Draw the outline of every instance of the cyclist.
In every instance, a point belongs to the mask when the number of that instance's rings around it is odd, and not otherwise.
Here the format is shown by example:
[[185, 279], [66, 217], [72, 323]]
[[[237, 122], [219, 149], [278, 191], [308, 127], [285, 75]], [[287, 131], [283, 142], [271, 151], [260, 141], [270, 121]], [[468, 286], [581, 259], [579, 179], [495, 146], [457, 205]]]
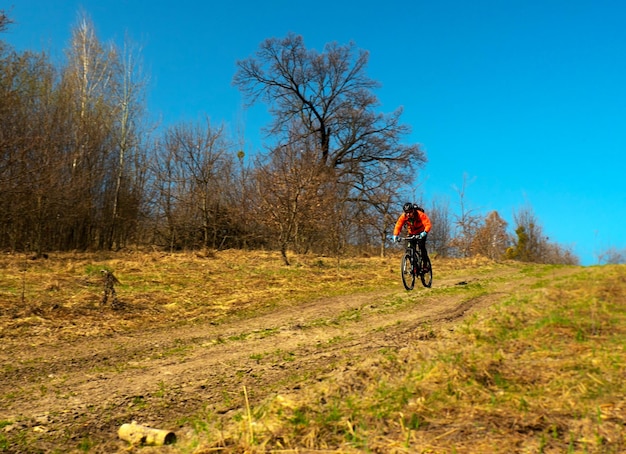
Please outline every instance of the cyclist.
[[423, 260], [424, 272], [428, 271], [426, 263], [430, 263], [427, 259], [426, 240], [428, 232], [430, 232], [432, 226], [429, 218], [423, 210], [418, 205], [408, 202], [403, 205], [403, 211], [398, 218], [393, 233], [393, 241], [400, 242], [399, 234], [406, 223], [407, 229], [409, 235], [418, 235], [418, 243]]

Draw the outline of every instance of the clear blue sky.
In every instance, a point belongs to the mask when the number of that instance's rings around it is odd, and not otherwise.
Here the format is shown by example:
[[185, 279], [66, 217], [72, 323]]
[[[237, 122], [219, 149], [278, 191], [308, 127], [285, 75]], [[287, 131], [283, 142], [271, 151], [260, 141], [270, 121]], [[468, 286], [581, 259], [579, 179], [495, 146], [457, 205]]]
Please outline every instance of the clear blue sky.
[[384, 112], [404, 107], [403, 121], [414, 129], [407, 141], [423, 145], [429, 160], [414, 188], [401, 188], [428, 202], [433, 198], [448, 199], [451, 211], [458, 211], [458, 189], [467, 175], [465, 205], [484, 214], [495, 209], [513, 226], [512, 212], [530, 205], [551, 240], [571, 247], [585, 265], [596, 263], [596, 253], [609, 247], [626, 248], [626, 2], [620, 0], [443, 0], [366, 1], [340, 0], [315, 2], [292, 0], [239, 1], [83, 0], [0, 0], [0, 5], [16, 22], [1, 38], [19, 50], [45, 50], [60, 62], [81, 9], [93, 20], [100, 41], [122, 43], [125, 34], [143, 47], [144, 67], [150, 78], [147, 106], [151, 115], [167, 124], [210, 117], [212, 124], [226, 124], [236, 137], [245, 137], [245, 150], [250, 154], [263, 148], [259, 128], [269, 120], [263, 107], [244, 110], [239, 92], [231, 85], [236, 60], [251, 56], [265, 38], [285, 36], [289, 31], [302, 35], [307, 46], [321, 51], [325, 42], [354, 43], [370, 53], [369, 76], [383, 84], [378, 93]]

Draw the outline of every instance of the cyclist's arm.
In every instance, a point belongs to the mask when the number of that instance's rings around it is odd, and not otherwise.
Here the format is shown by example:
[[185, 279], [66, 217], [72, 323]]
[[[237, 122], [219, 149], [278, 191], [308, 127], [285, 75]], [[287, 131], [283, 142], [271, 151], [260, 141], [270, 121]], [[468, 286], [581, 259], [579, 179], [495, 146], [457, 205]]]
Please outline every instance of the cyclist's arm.
[[422, 212], [419, 212], [420, 220], [421, 220], [424, 227], [424, 231], [428, 233], [429, 233], [432, 227], [432, 225], [428, 215]]
[[398, 236], [402, 230], [407, 218], [405, 214], [404, 213], [399, 216], [399, 217], [395, 225], [393, 233], [394, 236]]

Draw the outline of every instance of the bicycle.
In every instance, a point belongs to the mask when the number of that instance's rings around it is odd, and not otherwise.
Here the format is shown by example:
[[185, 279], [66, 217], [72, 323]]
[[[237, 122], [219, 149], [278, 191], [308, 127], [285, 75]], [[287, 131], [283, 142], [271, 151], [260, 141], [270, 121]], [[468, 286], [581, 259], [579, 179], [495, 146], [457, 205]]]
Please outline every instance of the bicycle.
[[432, 286], [432, 267], [429, 257], [424, 264], [419, 247], [417, 247], [417, 242], [420, 241], [419, 235], [410, 235], [402, 239], [407, 241], [406, 249], [401, 261], [401, 274], [404, 287], [408, 290], [413, 290], [416, 277], [419, 276], [423, 286], [429, 288]]

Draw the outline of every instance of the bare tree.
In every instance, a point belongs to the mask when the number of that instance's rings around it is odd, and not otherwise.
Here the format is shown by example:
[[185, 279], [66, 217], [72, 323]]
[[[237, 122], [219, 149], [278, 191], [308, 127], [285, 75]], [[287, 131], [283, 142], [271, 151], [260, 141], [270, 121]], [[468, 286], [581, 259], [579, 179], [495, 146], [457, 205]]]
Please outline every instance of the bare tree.
[[332, 170], [338, 184], [344, 185], [349, 192], [348, 203], [379, 203], [381, 198], [373, 188], [391, 185], [410, 184], [417, 168], [425, 163], [425, 155], [417, 144], [404, 145], [401, 141], [411, 130], [400, 122], [401, 108], [388, 115], [376, 111], [380, 104], [374, 92], [380, 85], [366, 75], [369, 53], [355, 49], [355, 44], [341, 45], [334, 43], [327, 44], [322, 53], [306, 48], [301, 36], [290, 34], [283, 39], [272, 38], [264, 41], [255, 56], [237, 62], [238, 69], [232, 82], [241, 90], [250, 105], [262, 100], [268, 104], [273, 120], [267, 131], [278, 143], [270, 148], [297, 146], [300, 142], [307, 142], [318, 163]]
[[626, 264], [626, 248], [620, 249], [614, 246], [612, 246], [601, 252], [598, 257], [598, 262], [602, 264]]
[[471, 245], [481, 222], [481, 216], [473, 209], [468, 209], [466, 199], [466, 191], [469, 183], [467, 174], [463, 174], [463, 183], [461, 187], [455, 189], [458, 194], [459, 198], [460, 211], [456, 218], [455, 222], [457, 229], [455, 237], [451, 243], [461, 257], [467, 257], [471, 256]]
[[[5, 32], [14, 21], [10, 18], [6, 11], [2, 9], [0, 11], [0, 33]], [[4, 41], [0, 40], [0, 57], [3, 57], [5, 52], [8, 47]]]
[[4, 32], [8, 29], [9, 25], [13, 23], [13, 21], [8, 15], [5, 10], [0, 10], [0, 32]]
[[[4, 46], [0, 47], [0, 207], [4, 215], [0, 223], [0, 242], [13, 248], [31, 249], [40, 254], [44, 248], [65, 249], [119, 246], [123, 245], [136, 222], [144, 195], [142, 186], [145, 178], [145, 154], [139, 147], [137, 126], [140, 113], [140, 92], [143, 87], [135, 80], [132, 65], [114, 47], [101, 44], [89, 19], [82, 15], [72, 33], [66, 67], [54, 68], [46, 54], [4, 52]], [[5, 16], [0, 15], [0, 30], [5, 23]]]
[[231, 184], [231, 177], [234, 170], [233, 147], [223, 127], [212, 127], [207, 117], [205, 125], [184, 123], [170, 127], [165, 134], [155, 170], [155, 182], [158, 186], [158, 211], [165, 220], [165, 228], [161, 233], [170, 248], [218, 247], [224, 239], [227, 229], [225, 225], [229, 220], [225, 213], [224, 192]]
[[494, 260], [499, 260], [504, 258], [507, 249], [510, 245], [511, 241], [507, 232], [507, 222], [501, 218], [497, 211], [493, 211], [488, 214], [483, 223], [478, 229], [472, 241], [471, 248], [472, 254], [479, 254]]
[[450, 256], [450, 251], [453, 238], [453, 227], [448, 200], [435, 198], [431, 202], [426, 211], [432, 223], [432, 229], [428, 237], [428, 242], [431, 253], [445, 257]]
[[50, 126], [54, 111], [53, 98], [53, 84], [55, 72], [44, 54], [27, 52], [23, 54], [11, 53], [0, 61], [0, 122], [2, 126], [0, 133], [0, 210], [2, 214], [2, 243], [12, 249], [34, 248], [38, 254], [47, 246], [43, 243], [50, 202], [54, 195], [52, 188], [50, 178], [54, 176], [55, 162], [54, 129]]
[[113, 67], [116, 61], [115, 49], [111, 47], [106, 49], [96, 35], [95, 28], [93, 24], [86, 14], [81, 14], [77, 26], [73, 29], [70, 48], [67, 53], [69, 63], [66, 69], [65, 78], [66, 82], [75, 90], [74, 95], [79, 123], [76, 132], [76, 148], [72, 163], [72, 170], [78, 171], [83, 162], [88, 158], [90, 134], [89, 126], [93, 128], [95, 122], [100, 128], [108, 126], [102, 121], [110, 121], [107, 116], [111, 93], [114, 68]]
[[240, 148], [234, 155], [237, 159], [231, 158], [232, 173], [222, 176], [221, 196], [226, 225], [221, 226], [224, 234], [221, 245], [229, 247], [236, 247], [247, 249], [253, 246], [257, 247], [266, 244], [266, 238], [262, 237], [263, 232], [257, 219], [251, 213], [255, 211], [253, 207], [259, 204], [254, 187], [253, 174], [254, 170], [250, 163], [245, 160], [247, 154]]
[[63, 72], [62, 87], [65, 98], [71, 105], [70, 117], [72, 121], [73, 131], [71, 135], [73, 142], [67, 149], [69, 164], [67, 181], [69, 186], [67, 204], [72, 207], [65, 219], [67, 224], [67, 248], [103, 247], [106, 243], [107, 221], [110, 215], [118, 161], [115, 151], [115, 138], [112, 133], [116, 107], [114, 95], [114, 80], [117, 55], [114, 46], [104, 46], [96, 36], [95, 29], [89, 18], [84, 14], [79, 17], [77, 26], [72, 30], [72, 36], [67, 55], [68, 63]]
[[581, 264], [579, 259], [572, 250], [571, 246], [565, 246], [547, 241], [544, 247], [544, 252], [542, 256], [542, 263], [553, 264], [577, 265]]
[[130, 228], [135, 225], [142, 200], [145, 181], [145, 155], [141, 149], [143, 126], [142, 117], [144, 109], [144, 98], [146, 79], [142, 71], [139, 49], [126, 38], [121, 52], [116, 52], [116, 63], [112, 76], [112, 102], [113, 112], [112, 133], [117, 153], [117, 165], [115, 170], [111, 212], [106, 235], [106, 248], [125, 246], [125, 240], [130, 233]]
[[354, 217], [355, 224], [354, 226], [360, 234], [357, 238], [358, 243], [365, 246], [370, 245], [374, 240], [373, 246], [378, 246], [380, 257], [384, 257], [386, 253], [387, 239], [392, 233], [397, 217], [396, 207], [402, 202], [398, 197], [396, 185], [392, 182], [385, 182], [383, 181], [371, 190], [368, 195], [367, 203], [362, 202], [354, 204], [358, 208]]
[[257, 196], [260, 204], [256, 207], [260, 219], [269, 232], [273, 232], [276, 237], [283, 260], [286, 265], [290, 263], [287, 254], [290, 245], [301, 244], [314, 236], [314, 224], [321, 219], [320, 211], [325, 204], [320, 203], [324, 200], [323, 193], [328, 194], [324, 187], [326, 168], [319, 165], [314, 152], [308, 148], [302, 148], [291, 145], [275, 148], [264, 161], [260, 161], [256, 167]]

